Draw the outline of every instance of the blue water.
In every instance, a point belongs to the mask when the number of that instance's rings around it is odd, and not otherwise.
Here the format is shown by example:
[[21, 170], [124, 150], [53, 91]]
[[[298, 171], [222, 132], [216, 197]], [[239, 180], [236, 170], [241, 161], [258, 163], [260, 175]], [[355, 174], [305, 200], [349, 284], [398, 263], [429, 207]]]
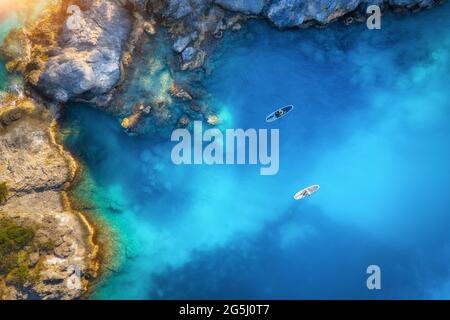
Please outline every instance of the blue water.
[[[4, 62], [0, 59], [0, 90], [4, 90], [5, 87], [7, 82], [8, 78]], [[4, 42], [3, 41], [3, 36], [2, 34], [4, 29], [7, 27], [2, 24], [4, 23], [0, 23], [0, 43]]]
[[[207, 61], [212, 73], [204, 82], [224, 120], [222, 127], [241, 128], [280, 128], [280, 172], [274, 176], [259, 176], [259, 166], [174, 166], [170, 160], [171, 142], [155, 140], [152, 136], [131, 137], [126, 135], [112, 116], [82, 105], [69, 106], [65, 125], [73, 129], [66, 144], [87, 166], [86, 176], [77, 191], [92, 199], [98, 212], [117, 230], [120, 268], [97, 287], [93, 298], [138, 298], [161, 299], [186, 298], [448, 298], [450, 291], [450, 216], [450, 169], [450, 93], [449, 89], [450, 55], [450, 4], [414, 15], [385, 15], [382, 31], [368, 31], [363, 24], [346, 27], [336, 24], [328, 28], [278, 32], [262, 22], [252, 22], [240, 33], [227, 35], [221, 47]], [[366, 287], [366, 267], [372, 264], [380, 265], [382, 272], [382, 291], [369, 291]], [[275, 107], [293, 103], [296, 110], [270, 127], [263, 120]], [[312, 184], [320, 184], [322, 189], [313, 196], [297, 203], [291, 197], [297, 190]]]
[[[14, 14], [5, 16], [3, 19], [0, 19], [0, 44], [2, 44], [9, 31], [20, 24], [18, 17]], [[5, 62], [0, 58], [0, 90], [6, 90], [9, 84], [14, 78], [15, 82], [19, 81], [16, 76], [8, 75], [5, 66]]]
[[3, 62], [0, 59], [0, 90], [3, 90], [5, 85], [7, 81], [7, 75], [5, 67]]

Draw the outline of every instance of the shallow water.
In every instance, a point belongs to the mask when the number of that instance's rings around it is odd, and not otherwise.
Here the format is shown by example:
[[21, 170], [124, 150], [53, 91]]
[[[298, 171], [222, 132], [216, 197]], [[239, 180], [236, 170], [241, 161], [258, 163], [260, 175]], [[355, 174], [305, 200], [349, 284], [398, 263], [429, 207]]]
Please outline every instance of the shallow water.
[[0, 59], [0, 90], [3, 90], [7, 80], [7, 76], [6, 71], [4, 65], [4, 64]]
[[[11, 14], [0, 17], [0, 44], [2, 44], [9, 31], [14, 28], [20, 25], [20, 22], [18, 18], [15, 14]], [[0, 90], [4, 90], [8, 89], [8, 84], [12, 82], [18, 82], [20, 81], [17, 76], [9, 75], [6, 70], [4, 61], [0, 58]]]
[[[4, 61], [0, 59], [0, 90], [4, 90], [5, 85], [6, 87], [7, 77], [7, 73], [5, 68]], [[9, 29], [7, 24], [3, 21], [0, 20], [0, 43], [2, 43], [6, 34], [8, 29]]]
[[[69, 106], [64, 126], [72, 130], [65, 143], [87, 166], [86, 176], [76, 192], [92, 200], [97, 210], [120, 234], [120, 269], [97, 287], [94, 298], [148, 298], [153, 299], [196, 298], [445, 298], [449, 296], [449, 212], [450, 108], [448, 84], [450, 67], [450, 6], [448, 2], [444, 7], [414, 15], [384, 16], [382, 31], [368, 31], [363, 24], [346, 27], [337, 24], [323, 30], [314, 29], [279, 32], [261, 22], [253, 22], [240, 33], [225, 36], [223, 47], [207, 62], [213, 71], [204, 84], [213, 96], [225, 121], [222, 127], [241, 128], [280, 128], [280, 172], [274, 176], [260, 176], [258, 166], [174, 166], [170, 159], [171, 143], [153, 140], [152, 136], [130, 137], [123, 132], [116, 118], [85, 106]], [[380, 265], [382, 272], [382, 291], [369, 291], [366, 287], [366, 267], [372, 264]], [[296, 110], [270, 127], [263, 120], [276, 107], [293, 103]], [[297, 190], [312, 184], [321, 184], [321, 190], [309, 198], [295, 203], [291, 197]]]

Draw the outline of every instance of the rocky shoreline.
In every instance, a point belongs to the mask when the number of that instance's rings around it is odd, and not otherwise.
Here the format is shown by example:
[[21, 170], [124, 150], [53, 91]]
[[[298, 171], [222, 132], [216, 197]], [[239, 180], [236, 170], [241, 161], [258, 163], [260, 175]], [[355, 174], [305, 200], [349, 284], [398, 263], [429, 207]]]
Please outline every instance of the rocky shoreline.
[[[203, 66], [226, 31], [238, 32], [247, 20], [256, 18], [269, 20], [278, 29], [316, 26], [321, 27], [340, 19], [346, 24], [367, 19], [366, 8], [372, 4], [379, 5], [382, 9], [415, 11], [439, 4], [441, 0], [310, 0], [306, 1], [294, 0], [160, 0], [156, 1], [136, 0], [87, 1], [83, 0], [60, 0], [59, 5], [54, 5], [32, 26], [13, 32], [6, 40], [2, 51], [8, 62], [8, 70], [22, 73], [27, 84], [45, 98], [55, 103], [80, 102], [88, 103], [116, 115], [128, 133], [149, 133], [166, 136], [174, 127], [187, 126], [194, 120], [217, 123], [207, 119], [219, 119], [208, 94], [199, 90], [192, 82], [200, 83], [209, 73]], [[75, 30], [67, 24], [67, 6], [76, 4], [81, 9], [79, 24]]]
[[[19, 283], [11, 277], [12, 271], [0, 278], [0, 294], [2, 299], [74, 299], [82, 297], [88, 289], [89, 283], [97, 275], [99, 267], [97, 260], [98, 247], [93, 240], [95, 230], [82, 214], [73, 210], [66, 191], [71, 188], [78, 169], [77, 161], [58, 142], [58, 130], [56, 121], [43, 106], [38, 107], [37, 102], [28, 98], [11, 98], [0, 102], [0, 122], [2, 126], [0, 132], [0, 181], [6, 182], [8, 189], [8, 196], [5, 202], [0, 205], [0, 217], [22, 227], [32, 228], [34, 235], [34, 241], [20, 250], [25, 260], [26, 268], [21, 265], [23, 277]], [[28, 278], [27, 274], [35, 274], [34, 278]]]
[[[33, 227], [38, 244], [51, 243], [43, 248], [27, 248], [27, 269], [40, 274], [37, 280], [24, 282], [18, 285], [5, 277], [0, 280], [0, 299], [76, 299], [84, 296], [100, 268], [98, 256], [99, 245], [95, 241], [96, 229], [81, 212], [74, 210], [67, 192], [73, 186], [79, 167], [76, 160], [59, 144], [57, 123], [59, 115], [68, 101], [89, 103], [118, 117], [123, 128], [131, 134], [149, 133], [166, 135], [175, 127], [186, 127], [194, 120], [202, 120], [212, 126], [221, 122], [211, 105], [209, 94], [191, 83], [200, 83], [208, 74], [203, 65], [225, 31], [238, 32], [249, 18], [267, 19], [276, 27], [281, 29], [297, 27], [322, 26], [342, 18], [346, 24], [365, 19], [365, 8], [372, 3], [384, 8], [415, 10], [432, 7], [440, 2], [432, 0], [307, 0], [154, 0], [91, 0], [61, 0], [48, 7], [38, 19], [25, 27], [11, 32], [1, 49], [8, 71], [22, 74], [26, 85], [16, 94], [3, 94], [0, 98], [0, 182], [6, 182], [9, 192], [5, 203], [0, 204], [1, 217], [6, 217], [21, 226]], [[67, 6], [77, 4], [82, 10], [80, 27], [74, 30], [67, 25]]]

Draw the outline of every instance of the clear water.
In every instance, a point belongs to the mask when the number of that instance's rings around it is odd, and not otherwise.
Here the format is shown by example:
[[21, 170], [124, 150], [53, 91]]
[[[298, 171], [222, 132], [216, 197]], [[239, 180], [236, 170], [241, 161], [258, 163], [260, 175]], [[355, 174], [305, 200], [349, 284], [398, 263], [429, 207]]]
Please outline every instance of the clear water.
[[[79, 193], [91, 199], [99, 212], [119, 233], [120, 269], [97, 287], [94, 298], [147, 298], [151, 299], [204, 298], [447, 298], [450, 292], [449, 210], [450, 164], [450, 94], [449, 87], [450, 55], [450, 7], [448, 3], [443, 7], [414, 15], [384, 16], [382, 31], [369, 31], [362, 25], [347, 27], [335, 25], [323, 30], [314, 29], [279, 32], [261, 22], [253, 22], [240, 33], [227, 36], [219, 50], [208, 62], [214, 70], [204, 84], [227, 119], [224, 126], [236, 128], [280, 128], [280, 173], [275, 176], [260, 176], [256, 166], [174, 166], [170, 160], [171, 142], [155, 141], [152, 136], [130, 137], [123, 132], [116, 118], [80, 104], [67, 108], [66, 126], [73, 129], [65, 144], [87, 165], [87, 175], [78, 188]], [[366, 287], [366, 267], [372, 264], [380, 265], [382, 272], [382, 291], [369, 291]], [[276, 107], [294, 103], [295, 111], [272, 127], [263, 120]], [[313, 197], [297, 202], [291, 198], [297, 190], [312, 184], [321, 184], [321, 189]]]
[[0, 59], [0, 90], [3, 90], [5, 85], [7, 81], [7, 75], [4, 64]]
[[[4, 90], [5, 85], [6, 87], [7, 79], [7, 73], [5, 67], [4, 61], [0, 59], [0, 90]], [[6, 29], [4, 25], [2, 24], [0, 24], [0, 43], [4, 42], [3, 41], [3, 37], [2, 35], [5, 29]]]
[[[19, 25], [19, 20], [15, 14], [7, 15], [0, 19], [0, 44], [2, 44], [5, 38], [11, 29]], [[8, 75], [6, 70], [4, 61], [0, 58], [0, 90], [3, 90], [7, 89], [9, 83], [13, 80], [13, 77], [18, 78], [14, 76]], [[19, 81], [16, 78], [15, 81]]]
[[13, 16], [8, 16], [1, 20], [0, 21], [0, 43], [2, 43], [10, 30], [18, 24], [18, 20], [16, 16], [15, 15]]

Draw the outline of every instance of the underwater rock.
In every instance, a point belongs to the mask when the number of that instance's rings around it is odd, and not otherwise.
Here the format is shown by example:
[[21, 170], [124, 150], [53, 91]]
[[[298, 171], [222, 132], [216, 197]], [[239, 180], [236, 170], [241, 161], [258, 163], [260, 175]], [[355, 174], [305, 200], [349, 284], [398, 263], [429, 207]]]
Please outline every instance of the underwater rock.
[[173, 96], [185, 101], [191, 101], [193, 98], [190, 93], [183, 89], [178, 87], [175, 83], [173, 83], [170, 89], [170, 94]]
[[197, 40], [198, 36], [198, 32], [196, 30], [189, 35], [185, 36], [179, 36], [173, 45], [173, 49], [175, 52], [180, 53], [193, 41]]
[[140, 106], [139, 110], [143, 113], [145, 114], [149, 114], [151, 111], [151, 106], [147, 106], [141, 105], [143, 106]]
[[132, 129], [137, 126], [138, 123], [141, 117], [141, 112], [137, 112], [128, 117], [126, 117], [122, 120], [121, 125], [124, 129]]
[[147, 106], [142, 103], [138, 103], [140, 104], [135, 105], [133, 109], [134, 109], [134, 113], [128, 117], [125, 117], [121, 122], [121, 124], [123, 128], [128, 130], [132, 130], [132, 131], [136, 129], [142, 116], [150, 114], [151, 110], [152, 110], [151, 106]]
[[201, 106], [198, 105], [194, 103], [192, 105], [191, 103], [190, 109], [195, 112], [198, 113], [202, 112], [202, 110]]
[[183, 37], [178, 37], [173, 46], [173, 50], [178, 53], [180, 53], [188, 46], [191, 41], [191, 36], [185, 36]]
[[183, 61], [182, 70], [190, 70], [198, 68], [202, 66], [204, 62], [206, 56], [206, 52], [203, 51], [203, 50], [192, 47], [187, 47], [182, 53], [182, 59]]
[[121, 124], [122, 128], [127, 129], [131, 127], [132, 125], [132, 119], [129, 118], [131, 117], [126, 117], [122, 119]]
[[207, 122], [208, 124], [213, 126], [219, 124], [220, 120], [218, 116], [216, 115], [209, 115], [207, 118]]
[[189, 117], [185, 115], [183, 115], [178, 121], [178, 125], [182, 127], [187, 127], [189, 125], [190, 121]]
[[182, 58], [184, 62], [188, 62], [192, 60], [197, 53], [198, 53], [199, 49], [193, 47], [189, 47], [185, 49], [182, 54]]

